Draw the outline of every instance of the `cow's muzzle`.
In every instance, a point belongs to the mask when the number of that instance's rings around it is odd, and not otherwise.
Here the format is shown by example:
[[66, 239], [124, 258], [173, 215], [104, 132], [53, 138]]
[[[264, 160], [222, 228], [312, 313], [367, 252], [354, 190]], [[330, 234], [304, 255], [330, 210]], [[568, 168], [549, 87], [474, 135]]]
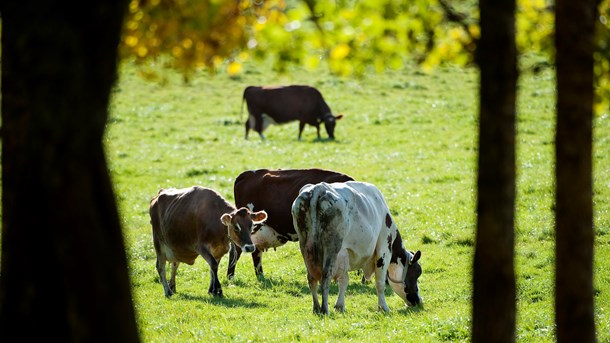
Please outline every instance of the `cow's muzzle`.
[[251, 244], [247, 244], [243, 246], [242, 249], [245, 252], [251, 253], [254, 252], [255, 248], [255, 245]]
[[406, 297], [408, 305], [409, 306], [415, 306], [419, 305], [422, 301], [418, 294], [408, 293]]

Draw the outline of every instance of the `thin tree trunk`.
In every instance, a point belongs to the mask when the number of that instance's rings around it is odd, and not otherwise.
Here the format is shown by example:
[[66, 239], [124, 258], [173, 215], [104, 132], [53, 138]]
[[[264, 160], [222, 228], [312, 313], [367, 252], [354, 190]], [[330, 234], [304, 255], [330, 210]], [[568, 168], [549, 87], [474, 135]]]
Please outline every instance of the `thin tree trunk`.
[[473, 319], [472, 336], [473, 342], [515, 342], [515, 287], [514, 264], [514, 212], [515, 190], [515, 112], [517, 72], [516, 63], [515, 24], [515, 0], [480, 0], [481, 38], [477, 49], [477, 61], [480, 68], [480, 121], [479, 144], [477, 218], [477, 232], [474, 261], [473, 284]]
[[126, 5], [124, 1], [91, 0], [85, 3], [23, 0], [17, 1], [3, 0], [0, 6], [2, 25], [2, 249], [0, 284], [0, 341], [30, 341], [39, 340], [65, 342], [73, 341], [130, 342], [139, 341], [127, 270], [127, 263], [118, 213], [104, 155], [102, 142], [111, 88], [116, 78], [117, 52], [123, 15]]
[[556, 321], [558, 342], [596, 342], [593, 307], [593, 220], [592, 197], [592, 152], [593, 76], [594, 27], [596, 10], [596, 0], [573, 1], [569, 0], [556, 0], [556, 31], [555, 35], [557, 78], [556, 180]]

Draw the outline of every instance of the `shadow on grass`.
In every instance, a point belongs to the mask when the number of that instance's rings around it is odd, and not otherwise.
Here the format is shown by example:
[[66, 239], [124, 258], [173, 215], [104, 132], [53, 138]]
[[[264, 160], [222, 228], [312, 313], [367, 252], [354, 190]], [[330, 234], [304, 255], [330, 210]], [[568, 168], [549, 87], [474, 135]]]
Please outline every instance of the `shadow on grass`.
[[331, 139], [327, 137], [317, 138], [317, 137], [313, 139], [309, 139], [301, 138], [301, 140], [296, 139], [297, 142], [302, 143], [328, 143], [332, 144], [333, 143], [338, 144], [342, 144], [342, 141], [339, 139]]
[[223, 306], [229, 308], [241, 307], [244, 308], [260, 308], [267, 307], [266, 305], [259, 302], [247, 300], [230, 295], [232, 294], [226, 295], [226, 294], [222, 297], [215, 297], [207, 294], [205, 295], [196, 295], [180, 293], [174, 296], [178, 300], [191, 301], [202, 302], [212, 304], [218, 306]]
[[426, 311], [425, 310], [424, 304], [420, 304], [415, 306], [410, 307], [406, 307], [406, 306], [398, 310], [399, 313], [404, 314], [416, 314], [422, 312]]
[[[263, 276], [257, 278], [257, 283], [254, 285], [247, 280], [241, 279], [235, 279], [229, 282], [229, 284], [239, 287], [256, 287], [262, 290], [271, 290], [288, 294], [293, 296], [310, 295], [311, 293], [305, 275], [302, 280], [291, 279], [287, 280], [276, 276]], [[347, 294], [376, 294], [374, 282], [361, 283], [361, 276], [358, 274], [350, 275], [350, 281], [347, 290]], [[338, 295], [338, 287], [337, 283], [333, 281], [330, 286], [329, 295]], [[394, 293], [389, 286], [387, 286], [385, 291], [387, 295]]]

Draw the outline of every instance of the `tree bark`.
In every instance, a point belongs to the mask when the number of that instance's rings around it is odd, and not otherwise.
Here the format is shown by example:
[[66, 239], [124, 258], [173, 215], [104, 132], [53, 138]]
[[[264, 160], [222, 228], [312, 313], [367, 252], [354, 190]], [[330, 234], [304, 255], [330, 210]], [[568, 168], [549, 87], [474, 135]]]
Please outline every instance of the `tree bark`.
[[596, 342], [593, 304], [593, 241], [592, 174], [592, 126], [594, 93], [593, 84], [593, 76], [594, 29], [596, 14], [596, 0], [575, 1], [567, 0], [557, 0], [555, 31], [557, 87], [556, 170], [556, 290], [555, 294], [557, 338], [559, 342]]
[[17, 1], [3, 0], [0, 6], [2, 25], [2, 249], [0, 284], [0, 340], [33, 341], [37, 339], [65, 342], [74, 341], [139, 342], [121, 227], [102, 144], [111, 88], [116, 79], [118, 42], [126, 3], [121, 0], [92, 0], [85, 3], [24, 0]]
[[480, 117], [478, 175], [477, 226], [473, 278], [473, 317], [472, 338], [473, 342], [515, 342], [515, 310], [514, 239], [515, 164], [515, 117], [516, 85], [518, 74], [516, 63], [515, 24], [515, 0], [480, 0], [480, 14], [481, 36], [477, 50], [477, 60], [480, 70]]

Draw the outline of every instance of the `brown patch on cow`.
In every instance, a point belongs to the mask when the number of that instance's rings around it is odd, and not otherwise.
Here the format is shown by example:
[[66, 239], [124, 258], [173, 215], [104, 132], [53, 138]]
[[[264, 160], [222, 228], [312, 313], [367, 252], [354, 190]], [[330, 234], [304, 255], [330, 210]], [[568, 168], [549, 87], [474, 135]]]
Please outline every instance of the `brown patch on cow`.
[[392, 220], [390, 215], [388, 212], [386, 215], [386, 225], [389, 229], [390, 228], [392, 224]]
[[384, 266], [384, 262], [383, 257], [382, 257], [378, 259], [376, 265], [378, 268], [382, 268]]
[[393, 243], [392, 234], [389, 234], [387, 238], [388, 246], [388, 250], [391, 251], [392, 251], [392, 245]]

